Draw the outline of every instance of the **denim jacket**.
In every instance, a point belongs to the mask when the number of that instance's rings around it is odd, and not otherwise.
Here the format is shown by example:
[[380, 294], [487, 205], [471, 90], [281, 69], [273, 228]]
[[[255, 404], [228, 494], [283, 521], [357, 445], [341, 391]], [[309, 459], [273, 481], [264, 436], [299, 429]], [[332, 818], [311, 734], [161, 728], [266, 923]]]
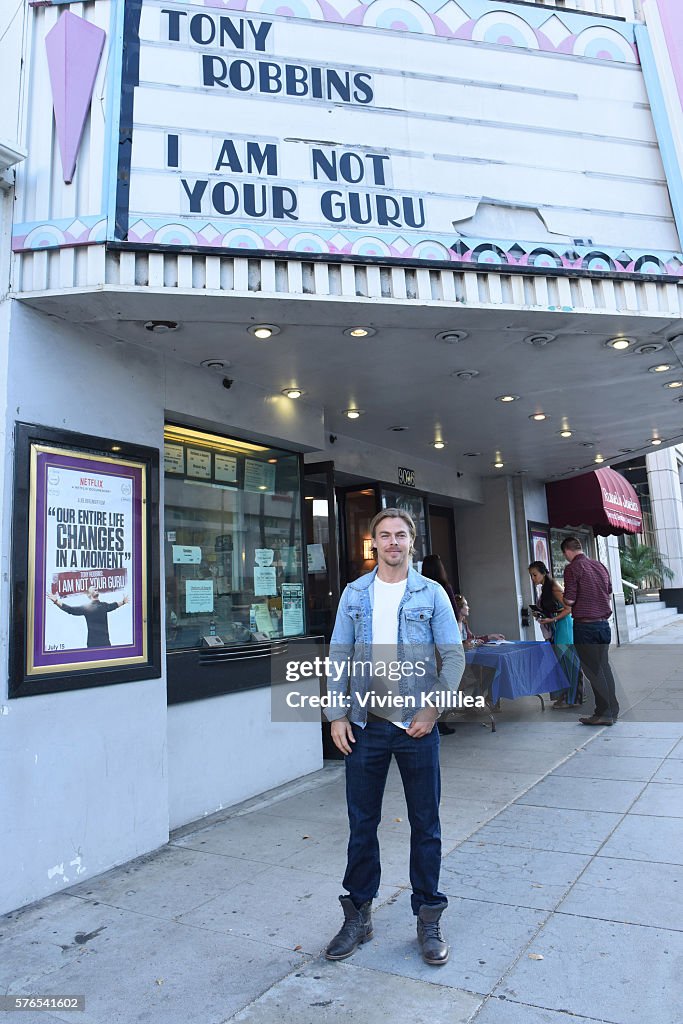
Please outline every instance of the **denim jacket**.
[[[444, 691], [457, 692], [466, 662], [459, 630], [449, 598], [441, 585], [423, 576], [410, 567], [405, 590], [398, 611], [397, 661], [405, 663], [424, 662], [424, 675], [406, 674], [391, 682], [392, 689], [403, 697], [415, 697], [416, 707], [404, 707], [402, 719], [404, 725], [408, 726], [420, 708], [422, 696]], [[372, 658], [372, 622], [376, 569], [349, 584], [343, 592], [337, 612], [329, 653], [335, 663], [366, 661]], [[351, 678], [348, 671], [338, 679], [328, 676], [328, 693], [339, 696], [351, 694], [347, 717], [362, 728], [366, 725], [368, 708], [361, 705], [357, 697], [372, 688], [372, 680]], [[342, 707], [334, 706], [326, 710], [326, 717], [331, 721], [346, 716]], [[441, 670], [437, 673], [436, 648], [441, 660]]]

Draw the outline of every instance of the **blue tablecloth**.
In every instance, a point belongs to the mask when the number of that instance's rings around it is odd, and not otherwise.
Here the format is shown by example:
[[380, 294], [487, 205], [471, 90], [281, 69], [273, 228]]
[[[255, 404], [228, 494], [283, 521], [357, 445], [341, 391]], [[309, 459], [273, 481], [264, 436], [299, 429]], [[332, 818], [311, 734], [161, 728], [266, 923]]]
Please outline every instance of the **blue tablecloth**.
[[467, 665], [487, 667], [494, 670], [491, 686], [490, 696], [494, 704], [500, 698], [515, 699], [519, 697], [542, 694], [564, 689], [568, 686], [567, 678], [557, 660], [551, 644], [546, 642], [516, 642], [498, 645], [486, 645], [466, 652]]

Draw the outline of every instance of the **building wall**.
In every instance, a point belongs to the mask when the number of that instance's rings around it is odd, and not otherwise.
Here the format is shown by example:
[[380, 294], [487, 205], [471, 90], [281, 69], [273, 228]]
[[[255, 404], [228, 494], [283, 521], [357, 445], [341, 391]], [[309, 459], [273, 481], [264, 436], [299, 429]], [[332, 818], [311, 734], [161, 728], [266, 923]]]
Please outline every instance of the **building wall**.
[[[3, 507], [2, 662], [0, 733], [0, 813], [6, 862], [13, 867], [0, 876], [0, 914], [155, 848], [167, 841], [169, 826], [174, 827], [316, 769], [322, 765], [321, 729], [299, 725], [270, 725], [269, 691], [253, 691], [167, 708], [165, 678], [7, 701], [7, 634], [9, 627], [8, 553], [11, 545], [11, 495], [6, 487]], [[311, 405], [286, 409], [263, 390], [244, 386], [227, 396], [219, 377], [36, 313], [13, 300], [9, 320], [9, 376], [7, 410], [2, 426], [10, 440], [15, 419], [160, 447], [165, 413], [229, 432], [290, 440], [288, 447], [316, 447], [322, 445], [322, 414]], [[12, 443], [7, 444], [3, 467], [7, 479], [12, 479]]]
[[683, 450], [676, 445], [647, 455], [646, 462], [651, 501], [658, 549], [662, 554], [665, 562], [674, 573], [674, 579], [664, 581], [665, 588], [683, 588], [683, 496], [681, 486], [681, 468], [683, 464]]
[[482, 481], [483, 505], [457, 508], [455, 518], [457, 553], [462, 593], [468, 598], [471, 612], [470, 623], [474, 633], [500, 632], [512, 640], [521, 638], [519, 610], [519, 561], [516, 549], [514, 498], [511, 478], [492, 479], [488, 477]]

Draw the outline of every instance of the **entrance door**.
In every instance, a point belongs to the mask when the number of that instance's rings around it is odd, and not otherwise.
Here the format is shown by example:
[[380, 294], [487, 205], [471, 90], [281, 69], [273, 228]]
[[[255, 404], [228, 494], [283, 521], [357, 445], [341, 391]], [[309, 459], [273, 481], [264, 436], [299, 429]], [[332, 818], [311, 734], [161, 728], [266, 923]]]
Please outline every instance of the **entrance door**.
[[360, 488], [356, 487], [338, 488], [340, 506], [340, 524], [342, 532], [341, 558], [342, 586], [373, 570], [376, 563], [371, 544], [369, 525], [372, 519], [379, 509], [379, 497], [376, 486], [369, 485]]
[[429, 505], [429, 518], [431, 541], [431, 549], [430, 553], [438, 555], [441, 559], [452, 587], [457, 593], [459, 589], [459, 579], [453, 513], [452, 508]]
[[309, 629], [312, 634], [323, 635], [329, 642], [334, 624], [334, 618], [340, 595], [335, 499], [332, 461], [305, 466], [303, 486], [304, 496], [304, 528], [308, 557], [308, 613]]

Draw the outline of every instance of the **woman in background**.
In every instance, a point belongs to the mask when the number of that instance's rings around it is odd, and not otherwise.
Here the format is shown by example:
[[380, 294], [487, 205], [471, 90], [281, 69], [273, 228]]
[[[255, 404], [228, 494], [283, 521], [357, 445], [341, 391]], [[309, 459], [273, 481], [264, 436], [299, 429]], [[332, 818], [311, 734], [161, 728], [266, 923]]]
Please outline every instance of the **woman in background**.
[[[440, 584], [447, 593], [457, 619], [457, 609], [454, 591], [449, 581], [440, 556], [433, 554], [429, 554], [423, 559], [421, 571], [422, 575]], [[445, 735], [453, 734], [456, 730], [444, 721], [438, 720], [437, 727], [440, 734]]]
[[541, 626], [546, 626], [550, 631], [550, 641], [554, 648], [556, 656], [567, 678], [569, 685], [564, 690], [552, 692], [550, 696], [554, 699], [553, 709], [563, 709], [576, 704], [580, 674], [580, 663], [573, 645], [573, 623], [570, 607], [564, 604], [562, 587], [552, 576], [543, 561], [533, 561], [528, 568], [532, 582], [536, 588], [541, 587], [537, 602], [543, 615], [535, 617]]

